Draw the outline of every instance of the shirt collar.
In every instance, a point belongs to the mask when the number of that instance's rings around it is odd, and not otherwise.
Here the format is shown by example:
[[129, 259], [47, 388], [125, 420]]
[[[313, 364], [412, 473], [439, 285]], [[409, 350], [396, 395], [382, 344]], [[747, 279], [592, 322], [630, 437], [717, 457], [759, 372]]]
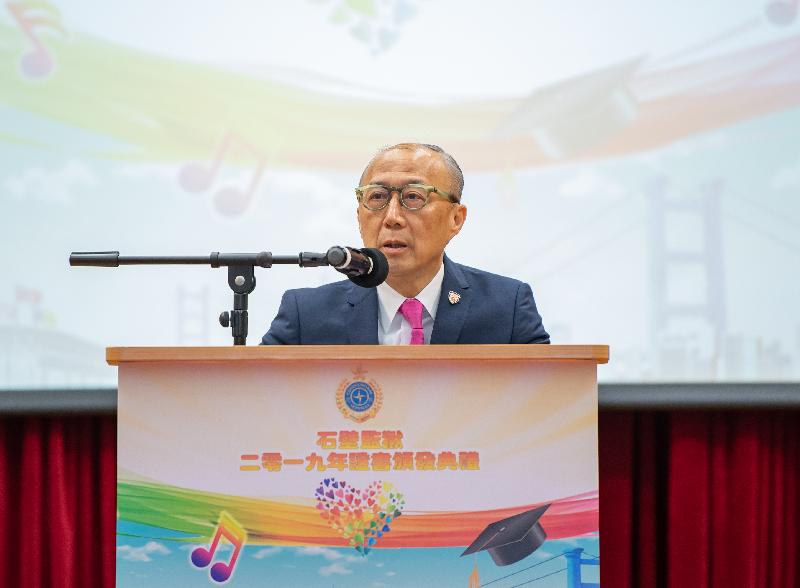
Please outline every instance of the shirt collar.
[[[377, 287], [377, 292], [379, 304], [379, 318], [380, 326], [383, 331], [387, 331], [398, 312], [399, 308], [406, 298], [384, 282]], [[429, 283], [415, 298], [420, 301], [431, 318], [435, 320], [444, 276], [444, 263]]]

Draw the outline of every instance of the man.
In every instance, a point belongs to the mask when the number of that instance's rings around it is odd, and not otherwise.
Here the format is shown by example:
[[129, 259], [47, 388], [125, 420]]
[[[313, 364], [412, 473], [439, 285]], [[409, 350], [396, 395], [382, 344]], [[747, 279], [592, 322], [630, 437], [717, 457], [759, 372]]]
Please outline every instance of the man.
[[436, 145], [405, 143], [383, 149], [371, 161], [363, 172], [357, 194], [357, 218], [364, 246], [381, 249], [389, 261], [389, 274], [385, 283], [371, 289], [360, 287], [347, 280], [319, 287], [290, 290], [284, 294], [278, 313], [261, 344], [430, 344], [549, 343], [549, 336], [544, 329], [529, 286], [525, 283], [454, 263], [444, 255], [445, 246], [461, 231], [467, 216], [467, 207], [460, 203], [463, 186], [463, 174], [453, 158]]

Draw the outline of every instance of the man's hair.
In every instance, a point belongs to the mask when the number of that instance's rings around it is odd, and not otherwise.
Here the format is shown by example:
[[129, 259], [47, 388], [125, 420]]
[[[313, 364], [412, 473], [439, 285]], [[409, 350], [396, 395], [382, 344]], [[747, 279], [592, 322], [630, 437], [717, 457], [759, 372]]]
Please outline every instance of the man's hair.
[[444, 162], [451, 177], [451, 185], [449, 190], [453, 197], [460, 201], [464, 185], [464, 181], [463, 172], [454, 158], [440, 147], [436, 145], [430, 144], [407, 142], [409, 143], [400, 143], [379, 149], [370, 161], [362, 174], [360, 183], [363, 184], [365, 176], [374, 161], [379, 155], [393, 150], [402, 149], [414, 150], [423, 148], [440, 154]]

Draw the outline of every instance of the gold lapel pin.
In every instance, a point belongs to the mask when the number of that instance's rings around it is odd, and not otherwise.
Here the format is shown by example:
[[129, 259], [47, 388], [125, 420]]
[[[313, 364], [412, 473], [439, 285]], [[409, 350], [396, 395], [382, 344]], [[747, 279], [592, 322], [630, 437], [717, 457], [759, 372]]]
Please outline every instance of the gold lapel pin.
[[448, 299], [451, 304], [456, 304], [460, 301], [461, 297], [461, 295], [453, 291], [450, 291], [448, 295]]

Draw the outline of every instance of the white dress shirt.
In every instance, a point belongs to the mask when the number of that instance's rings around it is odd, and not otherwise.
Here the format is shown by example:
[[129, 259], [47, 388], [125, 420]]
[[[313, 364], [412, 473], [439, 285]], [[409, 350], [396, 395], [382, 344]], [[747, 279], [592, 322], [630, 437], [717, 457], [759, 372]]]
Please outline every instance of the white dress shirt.
[[[412, 327], [398, 309], [406, 299], [385, 282], [377, 286], [377, 291], [379, 306], [378, 339], [379, 344], [384, 345], [410, 344]], [[430, 282], [415, 298], [423, 304], [423, 323], [424, 339], [426, 344], [430, 343], [436, 312], [440, 297], [444, 274], [443, 264]]]

